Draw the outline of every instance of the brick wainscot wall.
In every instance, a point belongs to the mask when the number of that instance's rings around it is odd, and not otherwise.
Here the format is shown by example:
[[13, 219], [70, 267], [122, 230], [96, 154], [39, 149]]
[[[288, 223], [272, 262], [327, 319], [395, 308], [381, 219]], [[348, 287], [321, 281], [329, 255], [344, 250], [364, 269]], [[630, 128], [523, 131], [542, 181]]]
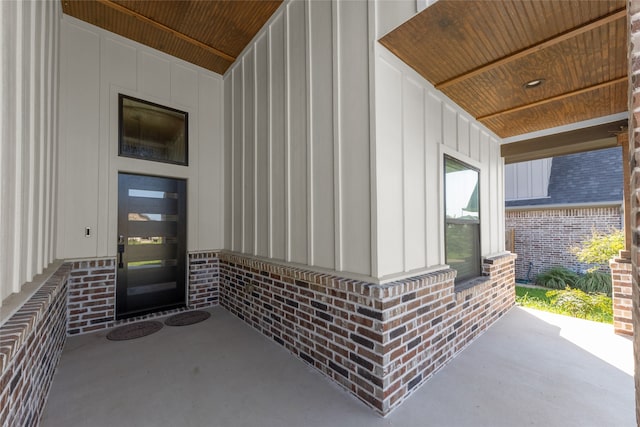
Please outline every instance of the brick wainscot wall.
[[116, 258], [88, 259], [71, 261], [71, 278], [69, 288], [68, 311], [69, 319], [67, 331], [69, 335], [75, 335], [90, 332], [140, 320], [156, 318], [181, 311], [218, 305], [219, 295], [218, 279], [219, 275], [219, 257], [217, 252], [207, 251], [188, 253], [188, 259], [187, 308], [160, 312], [116, 321], [115, 317], [116, 277]]
[[457, 291], [454, 286], [455, 271], [448, 269], [383, 285], [377, 285], [273, 264], [229, 253], [221, 253], [221, 305], [244, 321], [338, 383], [384, 416], [398, 405], [423, 382], [444, 365], [514, 304], [514, 254], [484, 260], [482, 277], [466, 289]]
[[[227, 252], [200, 252], [189, 254], [189, 308], [199, 308], [221, 304], [228, 310], [342, 386], [381, 414], [386, 415], [504, 313], [514, 304], [514, 254], [484, 260], [482, 277], [457, 290], [454, 285], [455, 271], [447, 269], [382, 285], [373, 284], [271, 263]], [[162, 313], [121, 321], [114, 321], [116, 264], [113, 258], [74, 261], [63, 265], [16, 314], [3, 324], [0, 348], [0, 425], [37, 425], [66, 336], [99, 330], [119, 324], [169, 314]]]
[[69, 278], [70, 265], [64, 264], [43, 284], [28, 301], [0, 326], [0, 426], [36, 426], [39, 422], [62, 350], [66, 335], [66, 318], [67, 290]]

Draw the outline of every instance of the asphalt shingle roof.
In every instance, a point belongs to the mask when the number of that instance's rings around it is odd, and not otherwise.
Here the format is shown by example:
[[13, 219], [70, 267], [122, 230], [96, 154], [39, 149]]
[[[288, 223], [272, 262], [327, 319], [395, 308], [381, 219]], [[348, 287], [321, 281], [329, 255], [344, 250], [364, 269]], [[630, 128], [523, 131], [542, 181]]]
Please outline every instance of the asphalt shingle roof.
[[623, 202], [623, 183], [622, 154], [621, 147], [615, 147], [606, 149], [555, 157], [552, 162], [548, 193], [549, 198], [509, 201], [505, 203], [506, 207], [541, 205], [575, 204], [618, 201]]

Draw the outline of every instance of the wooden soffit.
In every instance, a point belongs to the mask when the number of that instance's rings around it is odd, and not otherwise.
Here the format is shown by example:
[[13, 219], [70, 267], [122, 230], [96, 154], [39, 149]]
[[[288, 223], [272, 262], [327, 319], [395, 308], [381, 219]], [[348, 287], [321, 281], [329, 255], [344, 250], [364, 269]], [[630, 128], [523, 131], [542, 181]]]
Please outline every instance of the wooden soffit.
[[224, 73], [281, 4], [282, 0], [237, 1], [229, 0], [165, 0], [159, 1], [145, 0], [61, 0], [64, 13], [135, 41], [220, 74]]
[[[439, 0], [381, 39], [381, 43], [469, 113], [501, 137], [509, 137], [619, 113], [627, 110], [627, 29], [625, 0], [475, 0], [469, 1]], [[542, 85], [525, 89], [525, 83], [543, 78]]]
[[627, 127], [627, 120], [625, 119], [554, 134], [528, 139], [523, 141], [501, 144], [501, 154], [506, 164], [553, 157], [613, 147], [620, 145], [620, 135], [626, 135], [624, 131]]

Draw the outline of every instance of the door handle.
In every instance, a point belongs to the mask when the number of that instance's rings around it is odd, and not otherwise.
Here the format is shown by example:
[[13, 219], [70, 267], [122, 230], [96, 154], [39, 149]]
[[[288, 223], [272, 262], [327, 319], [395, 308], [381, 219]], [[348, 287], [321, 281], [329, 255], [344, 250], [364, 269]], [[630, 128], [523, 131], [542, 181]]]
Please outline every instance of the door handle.
[[123, 260], [123, 255], [125, 248], [124, 240], [124, 236], [120, 234], [118, 242], [118, 249], [119, 259], [118, 268], [122, 268], [124, 267]]

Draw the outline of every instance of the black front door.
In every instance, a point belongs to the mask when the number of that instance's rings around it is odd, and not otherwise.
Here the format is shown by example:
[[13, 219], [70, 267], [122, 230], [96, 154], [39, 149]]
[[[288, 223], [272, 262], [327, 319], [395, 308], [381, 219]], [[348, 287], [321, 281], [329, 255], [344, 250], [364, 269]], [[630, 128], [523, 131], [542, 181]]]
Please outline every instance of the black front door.
[[118, 218], [118, 263], [116, 309], [117, 319], [184, 306], [186, 301], [185, 285], [186, 277], [186, 180], [119, 173]]

